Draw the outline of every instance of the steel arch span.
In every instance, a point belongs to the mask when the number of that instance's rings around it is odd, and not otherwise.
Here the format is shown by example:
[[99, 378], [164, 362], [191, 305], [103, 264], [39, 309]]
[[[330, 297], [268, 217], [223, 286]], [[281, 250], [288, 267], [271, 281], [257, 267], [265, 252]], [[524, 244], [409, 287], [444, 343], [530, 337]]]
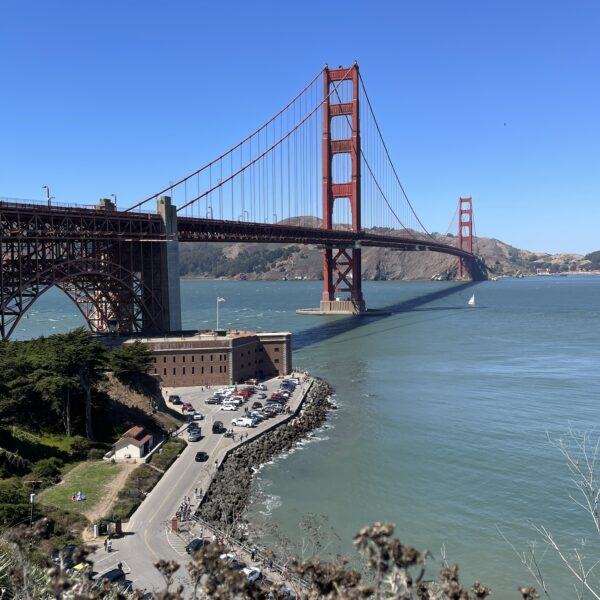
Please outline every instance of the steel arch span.
[[163, 240], [151, 240], [159, 223], [146, 219], [145, 237], [150, 243], [143, 243], [143, 234], [133, 239], [130, 224], [122, 232], [118, 226], [107, 227], [107, 220], [115, 221], [116, 215], [104, 214], [93, 211], [63, 212], [55, 211], [51, 214], [41, 214], [40, 210], [0, 206], [0, 213], [0, 334], [3, 340], [10, 337], [21, 319], [37, 299], [53, 286], [60, 288], [73, 300], [93, 332], [159, 332], [169, 329], [164, 320], [168, 311], [165, 305], [162, 266], [166, 249]]

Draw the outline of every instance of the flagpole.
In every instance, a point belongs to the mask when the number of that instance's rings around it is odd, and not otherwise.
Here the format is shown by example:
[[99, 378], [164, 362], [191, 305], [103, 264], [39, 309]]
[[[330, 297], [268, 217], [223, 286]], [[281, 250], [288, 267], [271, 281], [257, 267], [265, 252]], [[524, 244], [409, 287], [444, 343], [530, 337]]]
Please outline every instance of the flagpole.
[[218, 331], [219, 327], [219, 297], [217, 297], [217, 306], [216, 304], [217, 312], [217, 324], [216, 328]]

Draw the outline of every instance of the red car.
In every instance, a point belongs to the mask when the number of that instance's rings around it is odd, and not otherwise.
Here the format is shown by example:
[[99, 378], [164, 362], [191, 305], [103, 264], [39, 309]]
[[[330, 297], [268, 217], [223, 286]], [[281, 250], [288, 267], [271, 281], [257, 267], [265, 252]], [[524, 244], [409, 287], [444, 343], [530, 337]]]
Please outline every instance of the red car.
[[182, 406], [182, 412], [194, 411], [194, 409], [190, 402], [184, 402]]
[[282, 395], [278, 393], [274, 393], [271, 395], [271, 399], [283, 399]]
[[249, 379], [245, 381], [244, 384], [249, 385], [254, 385], [258, 383], [258, 380], [256, 379]]

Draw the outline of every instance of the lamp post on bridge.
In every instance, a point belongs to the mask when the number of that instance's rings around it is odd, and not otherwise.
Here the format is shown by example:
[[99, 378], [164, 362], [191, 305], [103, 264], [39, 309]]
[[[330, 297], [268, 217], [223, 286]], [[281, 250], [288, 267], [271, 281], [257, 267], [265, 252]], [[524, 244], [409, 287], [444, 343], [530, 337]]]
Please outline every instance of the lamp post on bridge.
[[113, 193], [110, 194], [110, 195], [113, 199], [114, 204], [115, 206], [115, 210], [117, 207], [117, 195]]
[[50, 195], [50, 193], [49, 186], [45, 185], [41, 188], [46, 190], [47, 202], [48, 207], [52, 206], [51, 205], [51, 201], [55, 198], [54, 197]]

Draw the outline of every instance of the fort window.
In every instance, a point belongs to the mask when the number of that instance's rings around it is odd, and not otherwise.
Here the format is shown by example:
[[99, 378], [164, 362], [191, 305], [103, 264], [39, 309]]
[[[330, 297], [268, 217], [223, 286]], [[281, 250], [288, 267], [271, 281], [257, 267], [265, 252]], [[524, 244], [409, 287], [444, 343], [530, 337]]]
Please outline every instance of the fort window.
[[192, 375], [196, 374], [195, 373], [195, 367], [192, 367]]
[[275, 352], [279, 352], [280, 350], [280, 348], [279, 347], [275, 347], [274, 350]]
[[191, 358], [191, 362], [195, 362], [195, 355], [192, 355]]
[[186, 369], [184, 366], [182, 369], [182, 374], [185, 375], [186, 373]]
[[176, 375], [176, 368], [173, 368], [173, 375]]
[[166, 375], [167, 374], [167, 370], [165, 367], [163, 370], [163, 375]]
[[186, 357], [187, 356], [183, 355], [182, 360], [185, 364], [186, 361]]
[[211, 366], [210, 369], [211, 375], [213, 372], [213, 366]]

